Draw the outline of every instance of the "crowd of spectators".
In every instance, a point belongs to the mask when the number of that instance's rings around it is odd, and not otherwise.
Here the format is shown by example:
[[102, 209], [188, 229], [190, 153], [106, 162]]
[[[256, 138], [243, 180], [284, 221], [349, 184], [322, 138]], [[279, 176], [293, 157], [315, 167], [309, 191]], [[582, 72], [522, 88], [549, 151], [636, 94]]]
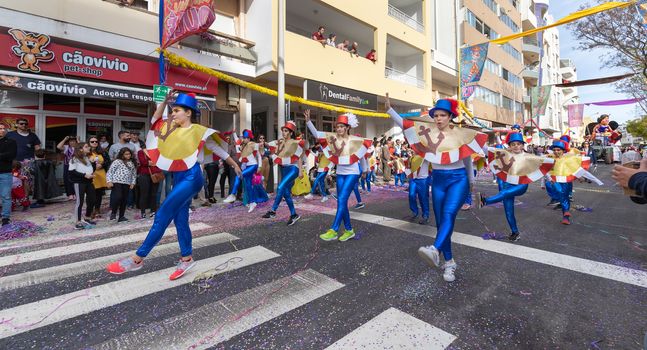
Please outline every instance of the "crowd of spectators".
[[[347, 39], [337, 44], [336, 42], [337, 38], [336, 34], [332, 33], [325, 37], [325, 26], [320, 26], [316, 32], [312, 33], [311, 38], [325, 46], [331, 46], [344, 51], [348, 52], [352, 55], [359, 57], [360, 55], [359, 48], [359, 44], [356, 42], [351, 42]], [[364, 57], [369, 60], [375, 63], [377, 60], [376, 53], [376, 49], [371, 49]]]

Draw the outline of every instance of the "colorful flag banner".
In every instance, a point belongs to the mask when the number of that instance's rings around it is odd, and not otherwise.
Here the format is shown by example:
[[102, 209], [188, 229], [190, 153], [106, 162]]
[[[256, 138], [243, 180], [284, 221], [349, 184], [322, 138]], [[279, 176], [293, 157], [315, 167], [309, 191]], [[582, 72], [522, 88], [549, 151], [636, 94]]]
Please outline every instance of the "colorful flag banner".
[[636, 5], [637, 10], [639, 18], [645, 29], [647, 29], [647, 0], [640, 0]]
[[473, 94], [475, 91], [477, 87], [477, 85], [469, 85], [471, 86], [466, 86], [461, 89], [461, 96], [462, 100], [466, 100], [470, 98]]
[[572, 82], [559, 84], [554, 84], [554, 86], [562, 88], [569, 87], [573, 87], [604, 84], [615, 82], [635, 75], [635, 72], [626, 74], [608, 77], [591, 79]]
[[583, 118], [584, 104], [574, 104], [568, 106], [568, 124], [569, 128], [572, 127], [579, 127], [583, 125]]
[[[537, 34], [537, 41], [540, 49], [539, 58], [539, 71], [538, 84], [539, 86], [543, 85], [543, 67], [542, 63], [544, 54], [543, 35], [543, 31], [539, 31]], [[547, 13], [548, 8], [548, 4], [540, 3], [535, 3], [534, 9], [537, 21], [539, 27], [543, 27], [547, 24], [546, 20], [543, 14]]]
[[548, 85], [549, 86], [540, 86], [531, 88], [531, 96], [532, 116], [540, 116], [545, 114], [547, 104], [550, 98], [551, 90], [552, 86]]
[[614, 100], [598, 102], [584, 103], [586, 105], [609, 106], [614, 106], [632, 104], [637, 103], [645, 99], [643, 98], [634, 98], [632, 99]]
[[491, 43], [502, 45], [512, 40], [543, 31], [547, 29], [569, 23], [582, 18], [602, 12], [613, 9], [625, 8], [636, 3], [636, 0], [626, 2], [610, 1], [597, 6], [572, 13], [569, 15], [560, 19], [552, 24], [540, 27], [523, 32], [488, 41]]
[[463, 86], [467, 86], [469, 84], [477, 82], [480, 80], [482, 74], [488, 51], [489, 43], [485, 43], [467, 47], [461, 49], [461, 82]]
[[176, 42], [188, 36], [207, 31], [208, 29], [215, 20], [215, 0], [165, 0], [163, 16], [163, 35], [161, 44], [161, 48], [166, 48]]

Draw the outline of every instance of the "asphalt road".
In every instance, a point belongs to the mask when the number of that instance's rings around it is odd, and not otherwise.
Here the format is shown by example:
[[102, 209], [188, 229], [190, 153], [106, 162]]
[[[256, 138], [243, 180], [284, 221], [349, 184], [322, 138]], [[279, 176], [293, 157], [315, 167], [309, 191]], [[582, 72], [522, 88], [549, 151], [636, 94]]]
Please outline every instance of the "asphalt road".
[[[432, 243], [435, 232], [433, 217], [428, 226], [407, 222], [408, 206], [406, 192], [388, 186], [363, 195], [367, 208], [351, 211], [358, 238], [345, 242], [322, 242], [316, 237], [332, 223], [335, 202], [296, 200], [302, 219], [292, 227], [285, 226], [287, 208], [281, 205], [277, 219], [265, 220], [259, 218], [269, 205], [262, 205], [249, 215], [244, 207], [218, 206], [202, 208], [190, 216], [194, 231], [194, 255], [199, 264], [178, 282], [167, 280], [179, 253], [174, 234], [170, 231], [141, 270], [122, 276], [110, 276], [102, 269], [111, 258], [125, 256], [136, 248], [150, 226], [148, 220], [116, 225], [105, 222], [92, 230], [63, 233], [44, 233], [38, 237], [0, 243], [0, 349], [173, 349], [202, 348], [231, 349], [529, 349], [642, 349], [647, 327], [647, 207], [631, 203], [609, 177], [610, 166], [600, 165], [596, 172], [606, 185], [575, 184], [574, 201], [582, 210], [573, 210], [573, 225], [560, 225], [561, 213], [546, 206], [548, 198], [538, 185], [531, 185], [527, 194], [517, 199], [516, 210], [522, 239], [513, 244], [504, 239], [509, 232], [501, 206], [460, 212], [456, 222], [453, 249], [458, 266], [455, 283], [444, 282], [441, 270], [431, 268], [417, 257], [417, 248]], [[496, 185], [484, 177], [478, 180], [477, 189], [489, 195], [496, 193]]]

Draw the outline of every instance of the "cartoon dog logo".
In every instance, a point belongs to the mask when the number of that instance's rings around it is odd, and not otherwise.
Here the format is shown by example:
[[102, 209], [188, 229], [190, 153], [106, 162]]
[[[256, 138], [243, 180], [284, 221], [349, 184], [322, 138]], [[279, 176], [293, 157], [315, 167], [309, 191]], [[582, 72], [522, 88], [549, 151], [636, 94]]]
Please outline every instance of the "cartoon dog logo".
[[17, 29], [11, 29], [7, 32], [16, 40], [17, 45], [11, 47], [14, 54], [21, 58], [21, 63], [16, 67], [21, 71], [37, 73], [41, 71], [39, 64], [41, 62], [51, 62], [54, 58], [54, 53], [45, 49], [50, 42], [50, 37], [46, 35], [42, 34], [25, 33], [24, 31]]

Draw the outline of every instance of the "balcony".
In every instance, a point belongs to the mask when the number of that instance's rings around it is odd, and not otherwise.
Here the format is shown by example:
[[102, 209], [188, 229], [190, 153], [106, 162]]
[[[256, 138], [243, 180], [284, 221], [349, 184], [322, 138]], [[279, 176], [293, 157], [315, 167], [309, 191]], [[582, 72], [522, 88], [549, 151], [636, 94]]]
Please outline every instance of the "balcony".
[[424, 33], [425, 28], [423, 23], [422, 10], [422, 1], [418, 0], [389, 0], [388, 9], [388, 14], [399, 21], [419, 32]]
[[404, 83], [410, 85], [415, 86], [422, 89], [426, 87], [425, 79], [421, 79], [389, 67], [385, 67], [385, 77], [390, 79]]
[[530, 69], [527, 68], [523, 70], [521, 76], [522, 74], [523, 79], [530, 83], [530, 85], [534, 86], [538, 80], [539, 78], [539, 70], [538, 68]]
[[576, 80], [577, 76], [576, 75], [576, 68], [574, 64], [571, 59], [561, 59], [560, 62], [560, 72], [562, 75], [563, 79], [570, 80]]
[[420, 88], [426, 88], [426, 83], [424, 77], [425, 71], [423, 63], [423, 52], [392, 36], [387, 35], [387, 47], [385, 69], [385, 77], [389, 79], [397, 81]]
[[539, 59], [540, 49], [538, 42], [535, 38], [529, 37], [524, 37], [523, 42], [522, 49], [525, 59], [531, 62], [537, 61]]
[[537, 18], [534, 12], [534, 4], [533, 2], [529, 2], [529, 6], [525, 8], [521, 11], [522, 17], [522, 27], [524, 31], [525, 31], [537, 28], [538, 26], [537, 22]]

